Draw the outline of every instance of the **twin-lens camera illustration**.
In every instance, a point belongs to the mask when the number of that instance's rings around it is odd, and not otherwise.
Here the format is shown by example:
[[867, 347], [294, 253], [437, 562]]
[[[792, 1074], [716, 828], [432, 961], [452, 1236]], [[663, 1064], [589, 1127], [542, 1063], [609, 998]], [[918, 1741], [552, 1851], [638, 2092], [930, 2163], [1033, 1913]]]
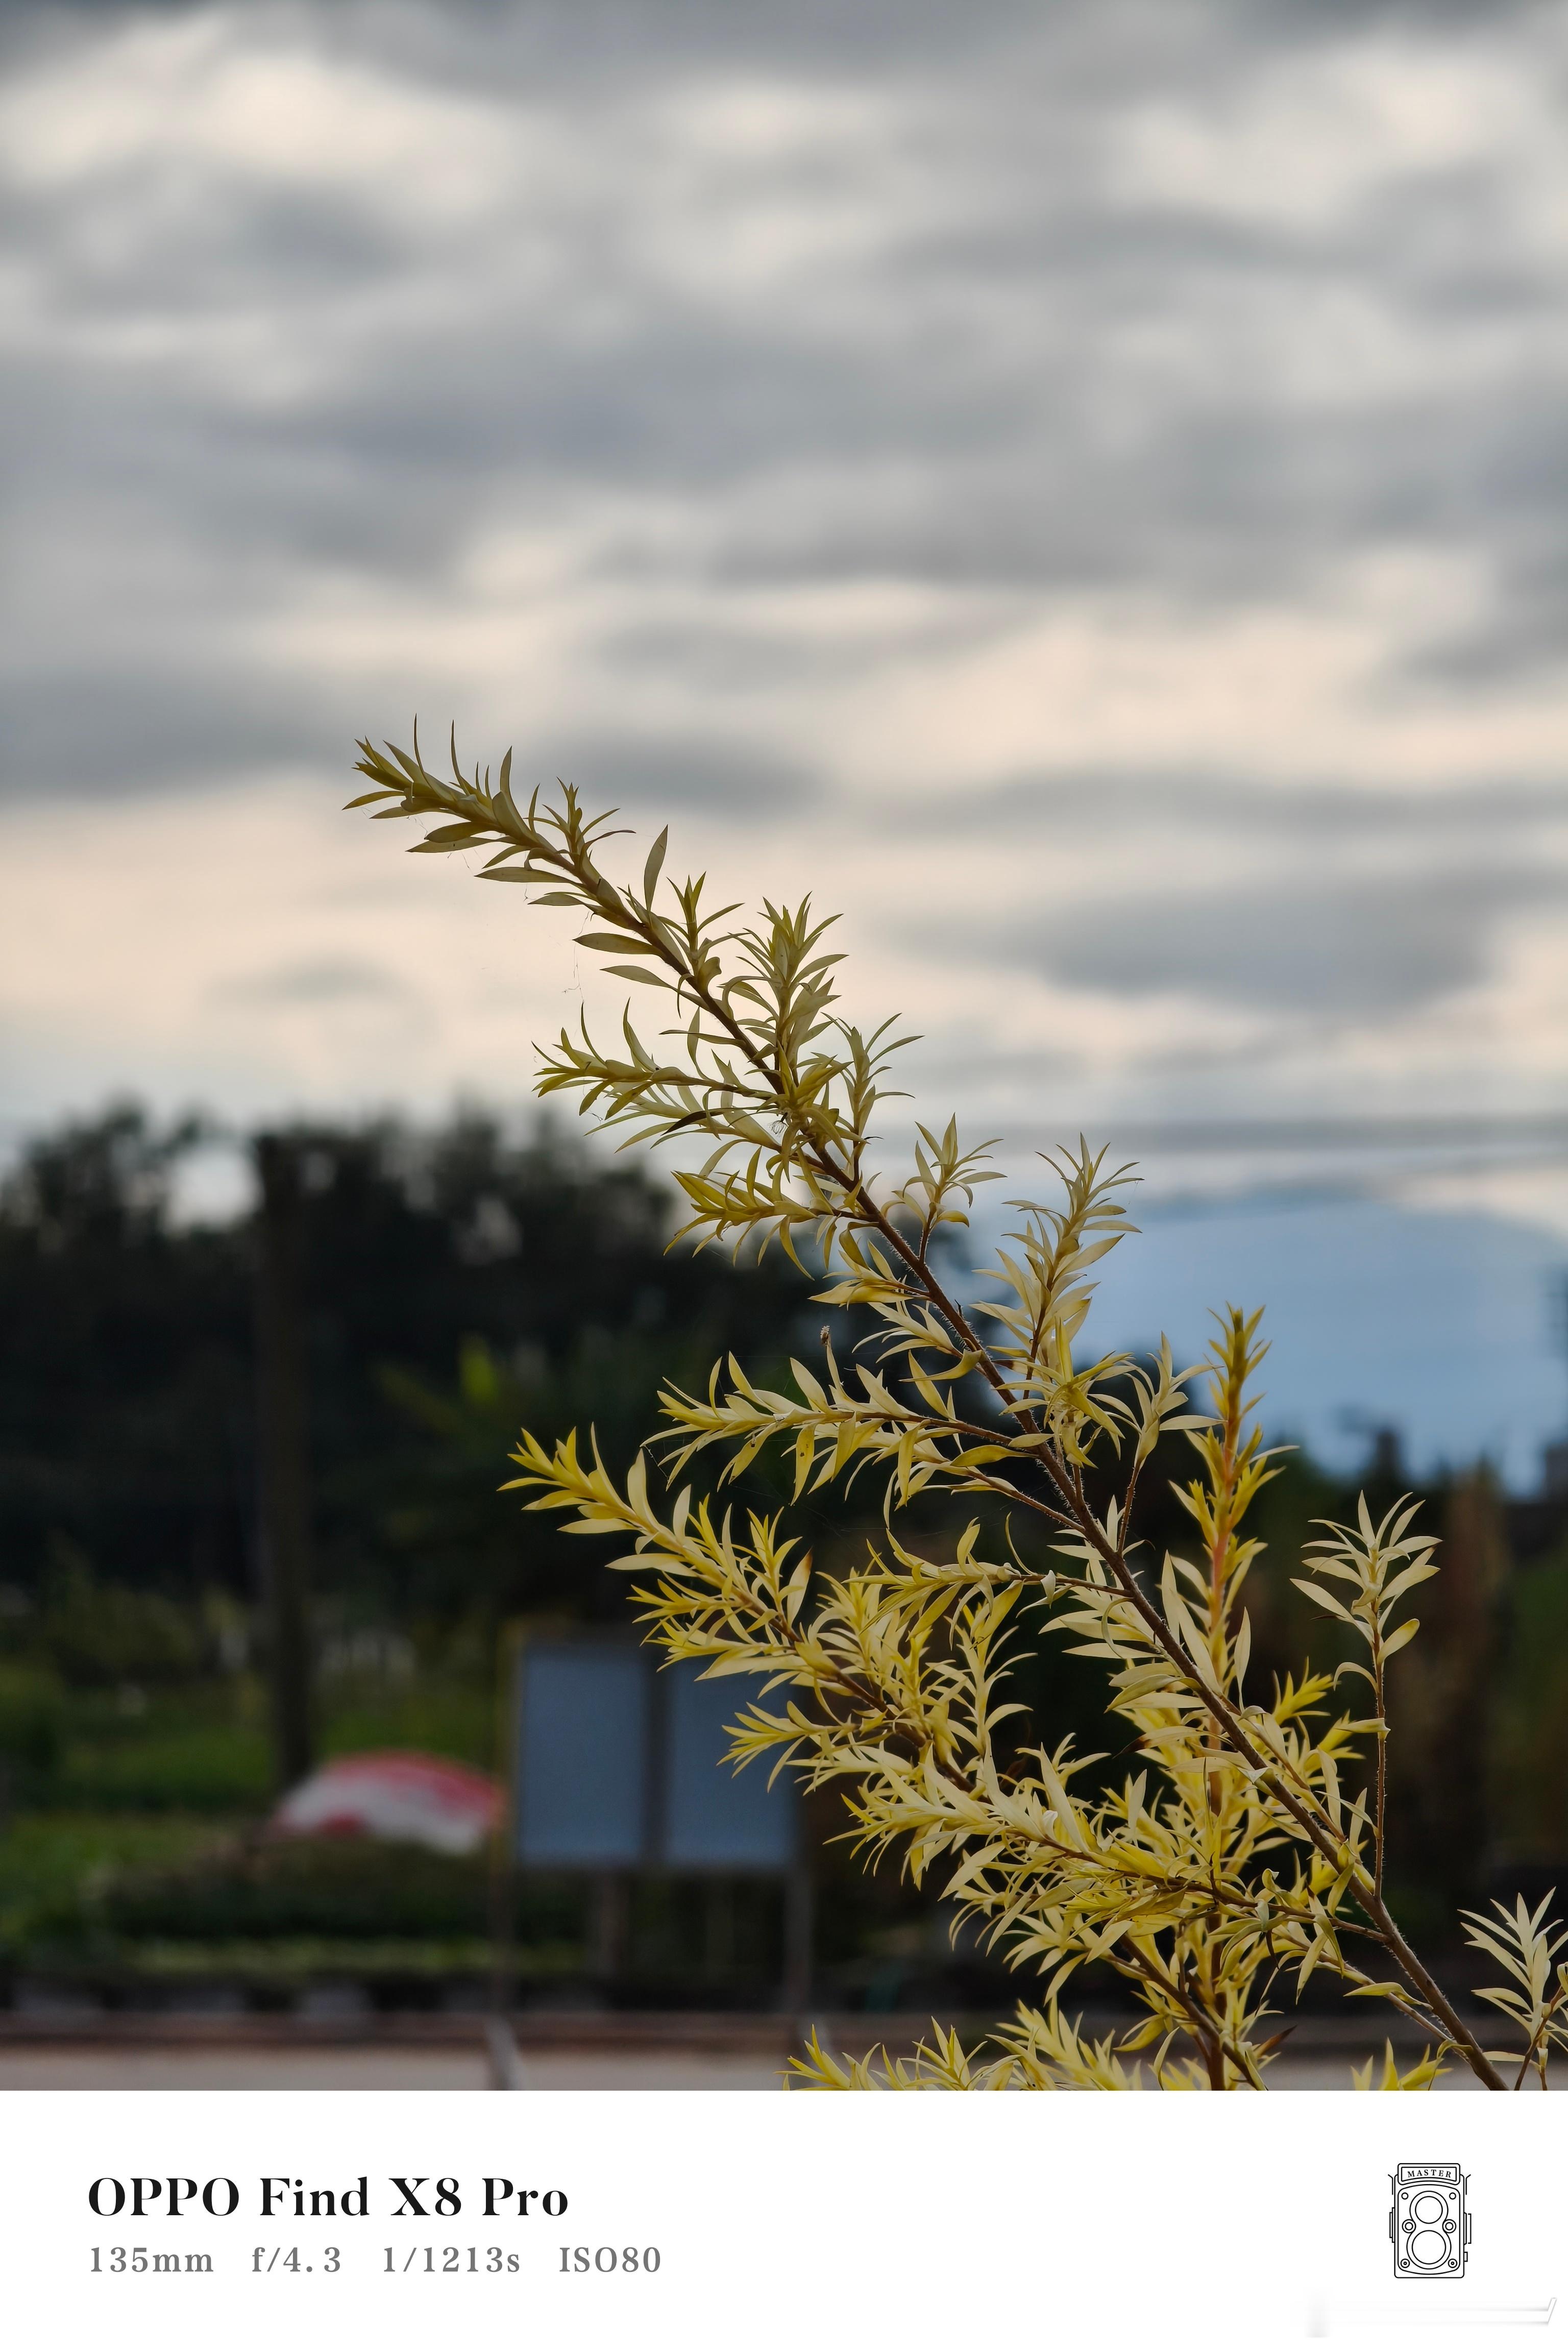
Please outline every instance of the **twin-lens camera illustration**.
[[1468, 2209], [1468, 2179], [1457, 2163], [1401, 2163], [1390, 2179], [1394, 2193], [1388, 2225], [1393, 2248], [1395, 2276], [1401, 2280], [1462, 2278], [1465, 2273], [1473, 2220]]

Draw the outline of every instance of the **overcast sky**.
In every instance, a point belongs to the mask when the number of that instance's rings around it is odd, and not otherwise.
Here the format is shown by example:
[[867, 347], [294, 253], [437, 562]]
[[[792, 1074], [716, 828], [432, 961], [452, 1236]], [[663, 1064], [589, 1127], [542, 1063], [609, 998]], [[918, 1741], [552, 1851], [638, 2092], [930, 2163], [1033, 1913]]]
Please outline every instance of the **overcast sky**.
[[1029, 1128], [1195, 1114], [1526, 1109], [1568, 1103], [1567, 8], [1094, 1], [1055, 6], [671, 0], [363, 6], [9, 8], [0, 145], [10, 240], [0, 289], [12, 446], [0, 988], [9, 1117], [90, 1106], [116, 1087], [235, 1110], [523, 1093], [536, 1039], [594, 989], [562, 924], [341, 813], [355, 732], [516, 748], [523, 781], [565, 775], [747, 896], [809, 887], [843, 908], [855, 1011], [911, 1019], [927, 1107]]

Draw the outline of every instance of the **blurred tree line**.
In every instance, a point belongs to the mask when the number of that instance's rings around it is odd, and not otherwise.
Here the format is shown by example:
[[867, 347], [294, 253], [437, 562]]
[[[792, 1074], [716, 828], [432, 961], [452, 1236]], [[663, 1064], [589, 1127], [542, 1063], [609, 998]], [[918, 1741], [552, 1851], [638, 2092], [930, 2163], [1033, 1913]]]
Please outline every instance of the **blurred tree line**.
[[[496, 1492], [521, 1422], [552, 1432], [592, 1421], [608, 1454], [624, 1460], [651, 1421], [661, 1379], [703, 1379], [711, 1359], [731, 1348], [768, 1363], [816, 1328], [803, 1280], [781, 1257], [737, 1267], [721, 1253], [665, 1248], [676, 1218], [667, 1192], [642, 1165], [593, 1157], [543, 1123], [516, 1141], [497, 1119], [470, 1113], [425, 1131], [393, 1121], [297, 1127], [284, 1138], [300, 1175], [309, 1449], [317, 1590], [377, 1612], [445, 1620], [557, 1605], [592, 1611], [610, 1591], [570, 1544]], [[183, 1663], [174, 1619], [143, 1612], [141, 1651], [106, 1594], [84, 1612], [82, 1583], [189, 1603], [212, 1591], [247, 1598], [256, 1591], [255, 1218], [186, 1223], [174, 1213], [181, 1163], [204, 1139], [195, 1121], [161, 1128], [132, 1106], [35, 1139], [0, 1187], [0, 1577], [14, 1608], [62, 1606], [89, 1648], [97, 1625], [115, 1654], [102, 1668], [145, 1677]]]

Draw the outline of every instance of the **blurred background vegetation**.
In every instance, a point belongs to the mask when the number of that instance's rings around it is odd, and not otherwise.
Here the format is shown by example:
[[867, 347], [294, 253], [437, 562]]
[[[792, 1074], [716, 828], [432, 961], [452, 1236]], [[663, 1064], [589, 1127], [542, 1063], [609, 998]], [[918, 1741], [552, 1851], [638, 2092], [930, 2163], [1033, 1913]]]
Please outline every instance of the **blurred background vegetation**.
[[[345, 1841], [279, 1843], [260, 1835], [277, 1790], [258, 1528], [255, 1343], [258, 1219], [183, 1214], [180, 1173], [205, 1139], [197, 1121], [161, 1129], [132, 1106], [35, 1138], [0, 1186], [0, 2000], [237, 2005], [471, 2002], [485, 1981], [490, 1926], [484, 1861]], [[390, 1121], [295, 1129], [283, 1139], [299, 1179], [311, 1542], [310, 1619], [316, 1752], [409, 1748], [495, 1768], [499, 1636], [516, 1620], [614, 1622], [628, 1614], [624, 1580], [498, 1490], [519, 1424], [547, 1437], [590, 1423], [617, 1468], [651, 1426], [661, 1381], [696, 1383], [731, 1348], [763, 1378], [814, 1344], [823, 1318], [803, 1277], [777, 1255], [750, 1265], [668, 1244], [674, 1203], [646, 1165], [593, 1156], [542, 1122], [523, 1134], [473, 1111], [425, 1129]], [[1426, 1482], [1446, 1572], [1427, 1592], [1425, 1633], [1395, 1668], [1394, 1849], [1404, 1915], [1419, 1937], [1445, 1945], [1459, 1902], [1557, 1883], [1568, 1841], [1568, 1501], [1507, 1496], [1482, 1463]], [[635, 1890], [624, 1968], [611, 1983], [593, 1978], [583, 1889], [569, 1881], [529, 1880], [517, 1894], [515, 1931], [521, 1997], [537, 2001], [738, 2007], [768, 2003], [777, 1974], [778, 1890], [763, 1885], [647, 1883]], [[868, 1879], [840, 1843], [841, 1810], [815, 1800], [821, 1997], [844, 2008], [1006, 2004], [1008, 1986], [889, 1864]], [[1259, 1508], [1268, 1550], [1249, 1588], [1258, 1676], [1335, 1656], [1322, 1621], [1289, 1585], [1312, 1519], [1353, 1509], [1354, 1491], [1292, 1454]], [[1020, 1692], [1113, 1772], [1124, 1766], [1091, 1669], [1047, 1644], [1016, 1667]], [[1364, 1479], [1374, 1511], [1409, 1485], [1392, 1431], [1375, 1433]], [[815, 1535], [826, 1565], [877, 1528], [871, 1491]], [[1156, 1553], [1186, 1528], [1163, 1480], [1147, 1480], [1144, 1535]], [[757, 1465], [742, 1498], [778, 1500], [777, 1471]]]

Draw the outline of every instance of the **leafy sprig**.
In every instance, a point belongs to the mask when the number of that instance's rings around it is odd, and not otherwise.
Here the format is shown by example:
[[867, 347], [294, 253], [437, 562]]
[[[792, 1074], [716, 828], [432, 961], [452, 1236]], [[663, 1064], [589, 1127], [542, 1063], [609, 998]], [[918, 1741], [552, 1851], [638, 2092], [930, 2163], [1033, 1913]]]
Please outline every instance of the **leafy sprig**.
[[[1309, 1555], [1306, 1590], [1362, 1641], [1367, 1659], [1258, 1692], [1243, 1588], [1262, 1550], [1243, 1522], [1276, 1467], [1255, 1420], [1260, 1318], [1227, 1307], [1202, 1363], [1178, 1370], [1166, 1343], [1151, 1365], [1083, 1346], [1099, 1265], [1133, 1229], [1122, 1195], [1131, 1173], [1084, 1141], [1046, 1160], [1058, 1197], [1014, 1201], [1016, 1219], [967, 1305], [935, 1247], [965, 1227], [994, 1144], [965, 1144], [955, 1123], [917, 1126], [910, 1167], [886, 1171], [878, 1126], [903, 1037], [891, 1021], [863, 1028], [840, 1011], [830, 924], [810, 904], [710, 907], [705, 877], [667, 880], [661, 832], [634, 883], [611, 881], [600, 863], [615, 814], [586, 816], [574, 789], [515, 799], [510, 770], [434, 776], [414, 749], [359, 747], [376, 815], [433, 820], [419, 854], [482, 854], [481, 879], [522, 884], [587, 921], [575, 936], [617, 979], [662, 997], [667, 1025], [645, 1035], [626, 1004], [614, 1047], [580, 1024], [544, 1051], [539, 1084], [626, 1141], [695, 1147], [676, 1175], [694, 1239], [784, 1248], [818, 1274], [823, 1305], [857, 1311], [875, 1342], [842, 1366], [825, 1331], [821, 1363], [794, 1362], [790, 1387], [760, 1385], [731, 1358], [700, 1397], [669, 1388], [649, 1445], [622, 1483], [574, 1435], [549, 1450], [525, 1431], [514, 1456], [527, 1508], [565, 1514], [568, 1532], [614, 1541], [654, 1642], [713, 1675], [761, 1678], [731, 1727], [731, 1759], [843, 1790], [852, 1838], [871, 1856], [896, 1850], [915, 1880], [932, 1878], [1011, 1964], [1037, 1973], [1043, 1990], [979, 2061], [942, 2030], [910, 2059], [840, 2063], [814, 2045], [796, 2074], [822, 2087], [1134, 2087], [1145, 2076], [1160, 2086], [1261, 2087], [1282, 2039], [1276, 1998], [1322, 1970], [1354, 1996], [1392, 2000], [1429, 2039], [1428, 2055], [1404, 2075], [1389, 2055], [1381, 2087], [1423, 2087], [1455, 2053], [1491, 2089], [1504, 2078], [1394, 1920], [1384, 1894], [1388, 1664], [1416, 1629], [1394, 1612], [1436, 1564], [1409, 1507], [1329, 1530]], [[790, 1459], [795, 1502], [871, 1474], [883, 1482], [884, 1533], [842, 1574], [821, 1573], [782, 1514], [744, 1516], [679, 1481], [709, 1456], [721, 1491], [772, 1445]], [[1136, 1757], [1123, 1784], [1089, 1794], [1090, 1759], [1024, 1719], [1009, 1677], [1023, 1639], [1058, 1638], [1100, 1664]], [[1471, 1927], [1513, 1979], [1492, 1995], [1526, 2035], [1516, 2080], [1546, 2064], [1568, 1979], [1536, 1917]], [[1152, 1566], [1132, 1538], [1139, 1482], [1162, 1439], [1179, 1434], [1195, 1449], [1194, 1475], [1177, 1489], [1196, 1541]], [[1092, 2044], [1059, 2011], [1062, 1990], [1091, 1961], [1121, 1976], [1142, 2011], [1131, 2029]], [[903, 1520], [921, 1496], [981, 1496], [1017, 1532], [997, 1546], [974, 1517], [937, 1555]], [[1372, 1713], [1332, 1713], [1336, 1682], [1364, 1678]]]

